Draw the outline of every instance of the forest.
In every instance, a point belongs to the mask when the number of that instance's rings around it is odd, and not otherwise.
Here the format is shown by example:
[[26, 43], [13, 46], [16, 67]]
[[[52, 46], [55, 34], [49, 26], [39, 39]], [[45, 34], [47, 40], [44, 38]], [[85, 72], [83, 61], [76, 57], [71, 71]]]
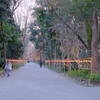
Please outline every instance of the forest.
[[[100, 73], [100, 63], [99, 65], [100, 59], [100, 5], [100, 1], [98, 0], [46, 0], [35, 0], [35, 6], [31, 5], [32, 6], [28, 6], [28, 9], [26, 13], [28, 15], [24, 15], [25, 6], [22, 10], [23, 1], [27, 2], [23, 0], [0, 0], [0, 65], [1, 65], [6, 62], [6, 59], [16, 59], [23, 58], [26, 53], [27, 52], [31, 51], [32, 50], [27, 51], [28, 47], [27, 46], [28, 41], [25, 40], [31, 39], [30, 40], [34, 45], [36, 51], [42, 56], [44, 61], [47, 60], [53, 60], [62, 59], [60, 60], [67, 59], [90, 59], [91, 61], [90, 67], [92, 68], [91, 73], [96, 74]], [[19, 15], [23, 14], [23, 18], [19, 17], [19, 19], [18, 20], [17, 16], [20, 11], [20, 13]], [[16, 10], [20, 7], [20, 10], [16, 15]], [[31, 12], [31, 17], [29, 17], [29, 12]], [[32, 1], [33, 0], [30, 0], [30, 5]], [[23, 24], [21, 21], [24, 19]], [[30, 45], [30, 48], [32, 49]]]
[[31, 22], [29, 27], [31, 32], [30, 40], [35, 46], [36, 50], [39, 50], [37, 51], [42, 52], [42, 56], [43, 55], [45, 60], [66, 59], [66, 58], [73, 59], [89, 58], [91, 59], [91, 63], [90, 67], [92, 68], [92, 73], [95, 74], [100, 73], [100, 48], [100, 5], [99, 7], [100, 1], [98, 0], [62, 0], [64, 1], [58, 0], [36, 0], [36, 2], [37, 6], [33, 8], [33, 12], [32, 14], [34, 21]]
[[6, 62], [6, 59], [17, 59], [23, 54], [23, 50], [22, 37], [22, 32], [19, 25], [16, 23], [13, 16], [15, 11], [19, 5], [21, 1], [22, 0], [0, 0], [0, 66], [2, 66], [2, 64]]

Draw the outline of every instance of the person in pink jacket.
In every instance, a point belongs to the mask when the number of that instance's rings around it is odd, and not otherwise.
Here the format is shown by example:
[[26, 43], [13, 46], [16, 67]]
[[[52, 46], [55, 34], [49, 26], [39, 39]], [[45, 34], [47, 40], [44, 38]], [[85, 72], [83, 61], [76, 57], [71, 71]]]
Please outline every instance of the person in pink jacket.
[[7, 76], [8, 78], [10, 76], [10, 72], [12, 69], [12, 65], [8, 59], [5, 65], [5, 69], [4, 67], [5, 71], [5, 73]]

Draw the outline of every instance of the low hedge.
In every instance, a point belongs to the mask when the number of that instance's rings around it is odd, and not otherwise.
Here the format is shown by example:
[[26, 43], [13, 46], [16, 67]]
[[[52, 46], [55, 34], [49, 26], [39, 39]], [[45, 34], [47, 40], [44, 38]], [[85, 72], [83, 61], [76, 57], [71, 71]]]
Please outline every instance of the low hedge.
[[12, 65], [12, 69], [14, 69], [18, 68], [22, 66], [24, 66], [25, 63], [13, 63]]
[[82, 70], [78, 71], [80, 70], [72, 70], [67, 72], [67, 74], [73, 77], [83, 78], [86, 79], [90, 79], [91, 82], [100, 82], [100, 74], [92, 74], [91, 75], [90, 70], [84, 70], [86, 69]]

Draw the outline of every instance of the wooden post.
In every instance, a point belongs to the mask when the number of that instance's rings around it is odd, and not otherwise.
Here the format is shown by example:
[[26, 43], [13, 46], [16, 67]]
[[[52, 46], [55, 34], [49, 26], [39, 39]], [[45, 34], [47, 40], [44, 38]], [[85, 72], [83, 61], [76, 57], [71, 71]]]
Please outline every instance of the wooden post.
[[78, 58], [78, 62], [79, 74], [80, 72], [80, 60]]
[[65, 62], [63, 62], [64, 72], [65, 75]]

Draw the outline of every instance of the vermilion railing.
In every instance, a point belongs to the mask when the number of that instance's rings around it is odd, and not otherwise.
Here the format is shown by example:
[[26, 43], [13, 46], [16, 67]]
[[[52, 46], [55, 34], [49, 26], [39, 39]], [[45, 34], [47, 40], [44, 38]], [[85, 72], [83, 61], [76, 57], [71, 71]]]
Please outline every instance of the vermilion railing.
[[[91, 58], [86, 59], [88, 58], [83, 58], [85, 59], [81, 59], [75, 60], [71, 59], [57, 60], [45, 60], [45, 62], [47, 65], [51, 65], [52, 64], [54, 66], [60, 66], [61, 65], [65, 67], [65, 66], [69, 67], [70, 70], [70, 66], [71, 67], [73, 62], [76, 62], [78, 65], [79, 70], [81, 68], [85, 68], [80, 65], [84, 64], [88, 64], [90, 67], [91, 62]], [[89, 68], [90, 70], [92, 69], [90, 68]]]
[[90, 59], [86, 59], [78, 60], [80, 59], [76, 60], [67, 59], [65, 60], [45, 60], [45, 63], [52, 63], [50, 62], [55, 63], [59, 63], [64, 62], [62, 63], [74, 62], [80, 63], [83, 62], [91, 62], [91, 60]]
[[27, 60], [19, 60], [13, 59], [9, 59], [9, 61], [14, 63], [23, 62], [27, 62]]

